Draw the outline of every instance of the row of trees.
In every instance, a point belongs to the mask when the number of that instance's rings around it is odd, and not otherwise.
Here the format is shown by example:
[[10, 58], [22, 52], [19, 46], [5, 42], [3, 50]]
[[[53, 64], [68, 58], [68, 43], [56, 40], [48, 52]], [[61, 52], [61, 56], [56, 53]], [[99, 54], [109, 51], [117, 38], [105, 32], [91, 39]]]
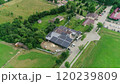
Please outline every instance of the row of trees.
[[0, 5], [10, 1], [12, 0], [6, 0], [8, 1], [2, 0], [0, 0]]
[[36, 14], [30, 15], [28, 19], [28, 20], [30, 23], [34, 23], [41, 18], [44, 17], [48, 15], [53, 15], [64, 12], [66, 11], [66, 7], [64, 6], [60, 6], [62, 7], [52, 9], [49, 11], [45, 11], [38, 13], [37, 11]]
[[116, 5], [120, 6], [120, 0], [96, 0], [103, 4], [104, 3], [106, 5], [111, 5], [118, 4]]
[[[54, 31], [52, 30], [57, 26], [53, 23], [50, 23], [47, 28], [43, 29], [45, 30], [40, 30], [37, 28], [33, 27], [33, 23], [34, 23], [39, 20], [39, 19], [48, 15], [51, 15], [61, 13], [66, 11], [66, 7], [64, 6], [60, 6], [62, 7], [52, 9], [49, 11], [45, 11], [38, 13], [37, 11], [36, 14], [30, 15], [28, 19], [29, 20], [25, 20], [23, 21], [21, 16], [17, 17], [19, 18], [14, 19], [14, 20], [11, 24], [10, 22], [6, 23], [0, 25], [0, 35], [1, 39], [7, 42], [12, 43], [21, 42], [28, 46], [29, 50], [30, 49], [37, 47], [40, 47], [41, 41], [42, 43], [44, 39], [45, 41], [45, 37], [50, 31]], [[58, 18], [55, 22], [56, 24], [60, 22], [59, 21]]]

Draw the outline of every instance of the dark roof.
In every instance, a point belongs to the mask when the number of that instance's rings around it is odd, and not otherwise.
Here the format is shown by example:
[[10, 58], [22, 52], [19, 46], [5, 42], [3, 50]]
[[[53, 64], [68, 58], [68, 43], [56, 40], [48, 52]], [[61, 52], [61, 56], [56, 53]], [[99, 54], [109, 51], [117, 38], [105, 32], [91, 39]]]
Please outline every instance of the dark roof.
[[82, 33], [80, 31], [76, 31], [72, 29], [66, 28], [68, 27], [61, 26], [56, 28], [55, 27], [54, 31], [49, 33], [46, 37], [46, 39], [54, 43], [66, 48], [69, 47], [69, 46], [74, 39], [70, 37], [70, 34], [76, 33], [75, 34], [79, 35]]
[[90, 13], [86, 15], [88, 16], [86, 17], [91, 17], [95, 19], [99, 18], [98, 17], [98, 14], [94, 13]]
[[83, 23], [82, 25], [87, 25], [94, 24], [94, 20], [87, 18]]

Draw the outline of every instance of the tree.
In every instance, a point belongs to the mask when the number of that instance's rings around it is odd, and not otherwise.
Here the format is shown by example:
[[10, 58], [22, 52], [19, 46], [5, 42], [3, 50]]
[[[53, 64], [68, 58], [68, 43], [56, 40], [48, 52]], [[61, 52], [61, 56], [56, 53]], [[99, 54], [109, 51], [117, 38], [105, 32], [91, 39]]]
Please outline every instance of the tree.
[[54, 1], [57, 5], [57, 0], [55, 0]]
[[59, 18], [55, 18], [57, 19], [53, 22], [56, 24], [58, 24], [60, 22]]
[[69, 62], [65, 62], [65, 67], [67, 68], [71, 67], [70, 66]]
[[98, 22], [97, 26], [98, 28], [102, 28], [103, 26], [104, 25], [100, 22]]
[[50, 24], [45, 30], [46, 33], [48, 33], [52, 31], [56, 28], [56, 25], [52, 23], [50, 23]]
[[83, 11], [81, 9], [80, 14], [81, 15], [83, 15]]
[[88, 9], [88, 10], [90, 13], [94, 13], [96, 9], [95, 10], [95, 5], [92, 4]]
[[63, 62], [59, 59], [57, 59], [56, 62], [56, 64], [61, 64]]
[[61, 56], [61, 57], [64, 61], [69, 55], [69, 51], [67, 49], [67, 51], [62, 53]]

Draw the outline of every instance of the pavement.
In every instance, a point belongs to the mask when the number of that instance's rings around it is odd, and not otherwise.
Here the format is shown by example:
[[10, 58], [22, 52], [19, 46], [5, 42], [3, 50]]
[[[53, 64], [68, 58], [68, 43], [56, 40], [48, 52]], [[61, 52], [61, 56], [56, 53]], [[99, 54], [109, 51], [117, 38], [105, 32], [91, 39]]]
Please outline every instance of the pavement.
[[[75, 47], [69, 47], [71, 50], [70, 56], [64, 61], [63, 64], [60, 66], [60, 68], [65, 68], [65, 62], [67, 62], [67, 61], [70, 63], [72, 62], [71, 66], [74, 64], [75, 61], [77, 60], [82, 53], [79, 54], [78, 57], [73, 61], [73, 60], [79, 52], [80, 51], [78, 47], [82, 45], [85, 45], [88, 42], [88, 44], [87, 45], [92, 41], [94, 41], [94, 40], [99, 40], [100, 39], [100, 37], [96, 31], [97, 28], [97, 24], [98, 22], [104, 23], [105, 22], [105, 20], [108, 14], [109, 14], [109, 12], [112, 7], [112, 6], [107, 7], [105, 10], [106, 12], [104, 13], [104, 15], [98, 17], [98, 20], [97, 21], [95, 21], [95, 23], [94, 23], [94, 28], [90, 32], [84, 34], [86, 34], [86, 38], [82, 41], [80, 40], [72, 42], [75, 44]], [[84, 48], [81, 52], [83, 52], [84, 49], [87, 47], [86, 45], [85, 48]], [[73, 62], [72, 61], [73, 61]]]

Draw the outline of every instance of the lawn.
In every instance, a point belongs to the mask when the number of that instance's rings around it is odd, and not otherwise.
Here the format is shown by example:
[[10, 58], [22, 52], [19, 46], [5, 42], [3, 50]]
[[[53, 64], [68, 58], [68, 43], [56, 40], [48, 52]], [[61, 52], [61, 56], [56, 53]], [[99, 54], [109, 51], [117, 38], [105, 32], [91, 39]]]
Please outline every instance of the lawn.
[[19, 16], [23, 16], [24, 19], [27, 19], [29, 15], [33, 14], [34, 13], [43, 11], [48, 10], [49, 10], [56, 7], [56, 6], [49, 3], [45, 0], [13, 0], [11, 1], [7, 3], [6, 3], [0, 7], [0, 23], [5, 23], [3, 22], [11, 21], [15, 18]]
[[[67, 15], [64, 11], [64, 13], [53, 15], [46, 16], [42, 18], [41, 17], [42, 23], [39, 24], [37, 21], [34, 25], [33, 23], [33, 27], [40, 29], [44, 29], [43, 30], [48, 27], [49, 23], [49, 20], [51, 20], [56, 17], [59, 16], [67, 17], [65, 16]], [[58, 24], [55, 25], [57, 26], [62, 26], [66, 23], [66, 19], [65, 19]]]
[[82, 20], [75, 18], [77, 17], [72, 17], [72, 19], [70, 21], [66, 26], [67, 27], [73, 29], [77, 31], [80, 31], [84, 33], [89, 27], [90, 26], [84, 26], [82, 25], [85, 20], [84, 19]]
[[9, 60], [18, 52], [18, 50], [8, 45], [7, 45], [4, 43], [0, 41], [0, 67], [1, 67]]
[[55, 56], [48, 54], [45, 53], [40, 51], [34, 50], [36, 51], [28, 51], [26, 54], [26, 51], [22, 51], [24, 52], [19, 56], [16, 57], [7, 65], [4, 67], [13, 68], [50, 68], [54, 67], [55, 63], [56, 63], [56, 59], [57, 59]]
[[120, 68], [120, 33], [115, 32], [107, 29], [101, 29], [99, 33], [101, 37], [101, 39], [99, 41], [91, 42], [87, 48], [86, 48], [82, 54], [75, 63], [72, 67], [77, 68]]

